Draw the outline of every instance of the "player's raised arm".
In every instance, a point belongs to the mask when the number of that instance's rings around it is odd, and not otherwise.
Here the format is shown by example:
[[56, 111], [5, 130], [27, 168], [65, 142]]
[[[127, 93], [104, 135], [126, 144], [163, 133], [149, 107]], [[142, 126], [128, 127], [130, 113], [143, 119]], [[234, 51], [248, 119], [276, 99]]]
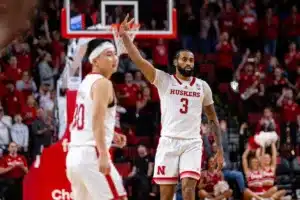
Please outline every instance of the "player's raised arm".
[[[100, 79], [95, 82], [92, 88], [91, 94], [93, 101], [93, 107], [92, 128], [96, 143], [96, 146], [99, 152], [100, 156], [102, 160], [100, 163], [100, 170], [103, 174], [109, 173], [109, 167], [108, 163], [109, 153], [107, 145], [105, 141], [105, 117], [107, 112], [107, 107], [111, 99], [113, 91], [111, 82], [107, 79], [102, 78], [104, 79]], [[103, 165], [105, 166], [101, 166], [101, 164]]]
[[205, 113], [207, 117], [212, 130], [215, 134], [216, 138], [215, 136], [216, 143], [219, 149], [220, 153], [223, 153], [222, 139], [221, 130], [218, 118], [215, 110], [214, 103], [212, 95], [211, 87], [210, 89], [209, 85], [205, 82], [203, 82], [204, 97], [203, 104]]
[[130, 58], [141, 71], [149, 82], [153, 83], [155, 79], [156, 72], [155, 68], [152, 64], [142, 57], [139, 51], [133, 43], [130, 38], [127, 32], [128, 31], [130, 30], [130, 26], [133, 22], [133, 18], [129, 23], [128, 20], [128, 14], [125, 19], [121, 24], [119, 32], [120, 36], [121, 36], [124, 43], [124, 45], [127, 51]]

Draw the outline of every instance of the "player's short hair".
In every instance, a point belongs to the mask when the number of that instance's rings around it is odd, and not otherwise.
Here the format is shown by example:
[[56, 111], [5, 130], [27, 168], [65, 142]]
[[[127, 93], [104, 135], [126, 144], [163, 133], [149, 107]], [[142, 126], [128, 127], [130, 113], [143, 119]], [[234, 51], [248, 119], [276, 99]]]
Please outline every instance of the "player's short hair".
[[92, 40], [88, 43], [86, 52], [85, 57], [88, 58], [93, 51], [95, 49], [102, 44], [106, 42], [110, 42], [111, 43], [115, 46], [114, 42], [112, 40], [108, 39], [96, 39]]
[[193, 52], [187, 49], [180, 49], [182, 50], [178, 50], [175, 55], [174, 59], [177, 60], [182, 52], [187, 52], [191, 53]]

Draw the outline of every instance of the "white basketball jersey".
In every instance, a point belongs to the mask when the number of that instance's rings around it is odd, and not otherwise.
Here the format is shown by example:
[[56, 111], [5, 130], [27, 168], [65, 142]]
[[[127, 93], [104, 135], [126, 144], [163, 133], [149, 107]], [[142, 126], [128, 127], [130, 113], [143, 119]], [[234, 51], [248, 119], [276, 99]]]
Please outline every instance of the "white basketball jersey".
[[213, 104], [212, 93], [210, 88], [206, 82], [200, 79], [192, 77], [190, 81], [184, 81], [180, 80], [173, 75], [170, 75], [160, 70], [156, 70], [156, 77], [154, 83], [158, 89], [159, 94], [160, 98], [161, 108], [161, 120], [162, 126], [161, 135], [175, 138], [188, 139], [197, 138], [201, 138], [200, 133], [202, 110], [202, 106], [207, 106]]
[[[80, 85], [77, 93], [76, 102], [76, 106], [72, 123], [71, 122], [70, 128], [71, 134], [70, 145], [79, 146], [91, 145], [95, 146], [96, 144], [93, 133], [92, 126], [93, 119], [92, 118], [94, 110], [93, 105], [93, 101], [91, 97], [91, 91], [92, 87], [96, 80], [104, 78], [101, 74], [88, 74], [84, 79]], [[116, 104], [114, 103], [112, 107], [108, 106], [106, 115], [105, 120], [105, 134], [106, 144], [108, 148], [110, 147], [113, 139], [114, 133], [115, 122], [116, 114]]]

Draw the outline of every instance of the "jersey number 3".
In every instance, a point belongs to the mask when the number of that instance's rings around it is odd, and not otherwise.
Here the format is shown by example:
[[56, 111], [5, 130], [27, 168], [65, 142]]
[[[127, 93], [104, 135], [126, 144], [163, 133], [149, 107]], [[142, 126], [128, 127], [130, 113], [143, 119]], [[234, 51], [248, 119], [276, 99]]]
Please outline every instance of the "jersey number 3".
[[179, 111], [181, 112], [179, 113], [186, 114], [188, 112], [188, 108], [189, 100], [186, 98], [181, 98], [180, 101], [182, 104], [182, 105]]
[[73, 127], [79, 129], [77, 130], [82, 130], [84, 127], [84, 105], [82, 104], [77, 105], [79, 104], [77, 104], [75, 109], [74, 118], [74, 122]]

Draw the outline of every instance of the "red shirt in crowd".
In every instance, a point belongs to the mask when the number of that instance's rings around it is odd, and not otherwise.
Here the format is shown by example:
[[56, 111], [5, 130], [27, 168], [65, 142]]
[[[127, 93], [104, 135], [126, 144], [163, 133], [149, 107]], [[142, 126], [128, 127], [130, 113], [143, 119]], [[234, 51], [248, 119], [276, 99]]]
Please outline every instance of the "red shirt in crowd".
[[135, 106], [138, 98], [138, 93], [140, 89], [138, 85], [134, 84], [120, 84], [118, 88], [120, 93], [122, 96], [125, 95], [125, 97], [121, 98], [121, 104], [125, 106], [123, 107], [130, 106], [128, 107]]
[[162, 44], [157, 44], [153, 49], [153, 59], [154, 63], [162, 66], [167, 66], [168, 64], [168, 45], [164, 43], [160, 43]]
[[258, 35], [258, 24], [257, 19], [255, 15], [251, 13], [247, 13], [249, 14], [243, 14], [245, 15], [241, 16], [239, 22], [241, 30], [243, 30], [246, 37], [247, 36], [253, 37]]
[[296, 80], [295, 88], [296, 87], [298, 89], [300, 89], [300, 78], [299, 76]]
[[279, 21], [277, 16], [273, 16], [269, 19], [266, 17], [261, 23], [261, 31], [265, 39], [272, 40], [273, 40], [277, 39], [278, 35], [278, 33]]
[[10, 80], [14, 82], [15, 84], [16, 82], [16, 81], [21, 79], [22, 77], [22, 70], [20, 68], [16, 67], [9, 66], [5, 71], [5, 75], [9, 81]]
[[5, 177], [10, 178], [16, 179], [18, 178], [22, 178], [25, 174], [25, 173], [21, 166], [28, 167], [28, 165], [26, 160], [24, 156], [20, 155], [13, 156], [11, 155], [5, 155], [1, 160], [0, 166], [4, 168], [10, 167], [11, 166], [15, 166], [10, 171], [4, 174]]
[[29, 125], [33, 123], [32, 122], [37, 118], [37, 111], [36, 107], [32, 107], [32, 106], [25, 105], [22, 109], [22, 116], [24, 120], [25, 124]]
[[255, 83], [256, 80], [257, 82], [257, 77], [253, 74], [251, 74], [241, 73], [239, 83], [239, 90], [241, 94], [245, 92], [247, 88], [248, 88]]
[[3, 102], [7, 110], [7, 114], [11, 116], [15, 116], [17, 114], [21, 113], [23, 105], [24, 105], [24, 101], [23, 94], [19, 91], [15, 90], [11, 92], [9, 89], [4, 98], [4, 102]]
[[281, 108], [282, 116], [283, 123], [284, 122], [295, 122], [297, 121], [297, 117], [299, 114], [299, 108], [298, 104], [291, 100], [283, 100]]
[[25, 99], [29, 98], [27, 97], [33, 94], [33, 90], [30, 88], [32, 88], [31, 85], [32, 87], [32, 82], [31, 81], [27, 81], [25, 82], [24, 80], [25, 88], [21, 91], [23, 95], [24, 100]]
[[32, 60], [30, 52], [29, 54], [22, 54], [16, 55], [17, 60], [18, 64], [18, 68], [20, 68], [22, 72], [25, 71], [31, 71], [32, 65]]
[[297, 65], [298, 63], [296, 62], [300, 61], [300, 54], [297, 52], [288, 52], [290, 53], [286, 53], [284, 57], [284, 59], [287, 64], [287, 69], [291, 71], [295, 71], [297, 69]]
[[160, 100], [159, 94], [157, 88], [152, 84], [149, 85], [149, 86], [151, 93], [151, 97], [153, 102], [159, 102]]
[[64, 47], [61, 42], [54, 39], [53, 38], [51, 46], [52, 48], [52, 58], [53, 62], [55, 65], [61, 63], [61, 53], [64, 52]]
[[3, 98], [4, 100], [4, 96], [5, 97], [7, 93], [7, 89], [5, 85], [6, 84], [3, 84], [0, 80], [0, 102]]
[[220, 18], [220, 26], [221, 32], [228, 32], [230, 36], [234, 31], [236, 22], [237, 22], [237, 13], [234, 9], [230, 9], [232, 10], [222, 12]]
[[287, 83], [286, 79], [282, 77], [279, 79], [275, 79], [274, 76], [268, 76], [267, 79], [267, 85], [270, 86], [283, 86], [287, 84]]
[[288, 37], [295, 37], [300, 35], [300, 15], [298, 14], [294, 14], [296, 15], [292, 15], [287, 18], [286, 19], [284, 22], [284, 33], [286, 33]]
[[226, 68], [233, 69], [233, 57], [234, 53], [233, 48], [231, 44], [232, 43], [226, 42], [222, 42], [218, 48], [217, 46], [217, 55], [218, 53], [217, 66], [219, 68]]

